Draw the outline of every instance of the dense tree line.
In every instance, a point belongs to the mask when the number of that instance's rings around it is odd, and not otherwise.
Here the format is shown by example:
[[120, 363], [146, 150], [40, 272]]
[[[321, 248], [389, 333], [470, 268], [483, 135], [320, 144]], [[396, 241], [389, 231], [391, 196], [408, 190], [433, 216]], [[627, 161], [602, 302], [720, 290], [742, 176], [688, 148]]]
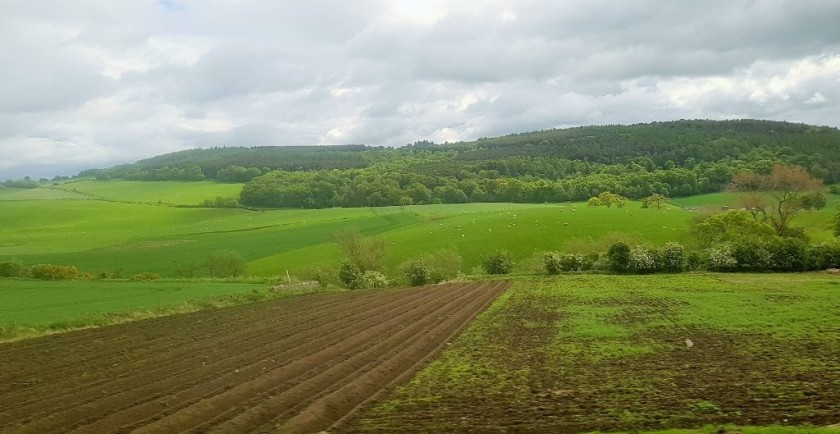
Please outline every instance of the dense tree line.
[[[383, 164], [364, 169], [297, 172], [273, 171], [254, 178], [245, 185], [239, 200], [244, 206], [263, 207], [287, 207], [308, 208], [405, 205], [439, 203], [496, 202], [542, 203], [547, 202], [582, 201], [607, 191], [632, 199], [639, 199], [655, 195], [670, 196], [684, 196], [719, 191], [729, 184], [733, 174], [746, 170], [765, 170], [765, 160], [744, 161], [733, 160], [714, 163], [701, 163], [690, 169], [681, 167], [648, 170], [636, 163], [624, 165], [585, 165], [585, 170], [571, 171], [566, 176], [540, 177], [529, 174], [509, 173], [503, 176], [498, 170], [482, 170], [466, 165], [457, 173], [448, 173], [444, 170], [431, 173]], [[564, 163], [555, 161], [547, 164], [551, 165]], [[570, 167], [577, 164], [569, 161]]]

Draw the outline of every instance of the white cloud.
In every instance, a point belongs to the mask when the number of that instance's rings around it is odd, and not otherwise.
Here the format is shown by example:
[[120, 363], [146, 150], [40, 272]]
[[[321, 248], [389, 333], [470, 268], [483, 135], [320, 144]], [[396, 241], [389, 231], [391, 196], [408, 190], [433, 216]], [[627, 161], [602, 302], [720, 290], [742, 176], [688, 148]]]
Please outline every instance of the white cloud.
[[0, 169], [14, 174], [44, 162], [55, 162], [57, 168], [112, 164], [195, 146], [361, 143], [398, 146], [418, 140], [453, 141], [546, 128], [586, 124], [647, 122], [683, 118], [770, 118], [837, 126], [840, 80], [840, 3], [766, 0], [662, 3], [650, 0], [619, 4], [604, 0], [569, 0], [384, 2], [212, 0], [33, 2], [10, 0], [0, 18], [0, 62], [15, 67], [0, 69]]

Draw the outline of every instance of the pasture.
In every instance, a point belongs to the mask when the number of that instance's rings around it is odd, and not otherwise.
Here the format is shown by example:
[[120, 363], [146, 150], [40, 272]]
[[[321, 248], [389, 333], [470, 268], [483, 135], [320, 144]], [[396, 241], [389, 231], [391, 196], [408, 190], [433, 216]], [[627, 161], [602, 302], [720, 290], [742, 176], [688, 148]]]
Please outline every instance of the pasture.
[[163, 181], [148, 182], [140, 181], [111, 180], [107, 181], [83, 180], [68, 182], [55, 186], [55, 189], [86, 196], [95, 199], [120, 202], [191, 206], [197, 206], [205, 200], [219, 197], [238, 197], [243, 184], [227, 183], [219, 183], [207, 181], [195, 182]]
[[169, 277], [174, 275], [176, 263], [198, 265], [213, 251], [235, 250], [248, 260], [250, 275], [265, 276], [282, 275], [287, 270], [298, 275], [315, 264], [336, 265], [340, 260], [340, 253], [332, 238], [335, 232], [354, 228], [366, 235], [380, 235], [388, 242], [387, 266], [392, 269], [405, 260], [442, 248], [454, 250], [464, 258], [464, 271], [468, 272], [490, 251], [501, 248], [510, 250], [517, 259], [524, 260], [543, 250], [578, 249], [596, 242], [608, 234], [622, 232], [639, 240], [656, 244], [685, 239], [692, 214], [673, 207], [660, 210], [639, 208], [639, 203], [630, 203], [624, 208], [588, 208], [581, 203], [551, 204], [464, 204], [310, 210], [294, 209], [253, 211], [239, 208], [233, 209], [185, 207], [218, 196], [231, 195], [238, 185], [203, 182], [76, 181], [54, 186], [16, 192], [6, 189], [0, 193], [0, 260], [18, 259], [27, 264], [46, 263], [72, 265], [92, 274], [121, 272], [127, 276], [148, 271]]
[[[463, 271], [469, 273], [487, 253], [500, 248], [510, 250], [524, 272], [532, 271], [524, 264], [536, 261], [543, 250], [575, 251], [606, 250], [609, 240], [623, 239], [660, 246], [670, 240], [691, 244], [690, 221], [703, 211], [685, 210], [680, 207], [720, 209], [721, 204], [734, 202], [734, 195], [724, 193], [674, 200], [676, 205], [658, 209], [641, 209], [639, 202], [630, 202], [623, 208], [589, 208], [581, 203], [545, 204], [456, 204], [374, 208], [253, 210], [186, 207], [234, 191], [237, 185], [200, 182], [79, 181], [60, 185], [64, 190], [45, 188], [26, 190], [0, 189], [0, 260], [18, 259], [27, 264], [48, 263], [71, 265], [93, 274], [121, 272], [128, 277], [145, 271], [173, 277], [178, 264], [198, 268], [197, 276], [206, 275], [199, 266], [213, 251], [236, 250], [249, 262], [249, 274], [266, 277], [286, 274], [285, 270], [302, 279], [313, 266], [335, 267], [342, 258], [332, 234], [349, 229], [383, 237], [388, 245], [386, 264], [390, 271], [403, 261], [441, 249], [453, 250], [464, 258]], [[831, 217], [840, 197], [831, 194], [825, 211], [800, 213], [796, 224], [807, 225], [807, 233], [817, 242], [831, 238]]]
[[520, 279], [479, 316], [443, 354], [385, 400], [357, 417], [338, 432], [557, 432], [638, 431], [713, 426], [712, 433], [728, 424], [777, 426], [760, 432], [787, 432], [793, 427], [806, 425], [802, 432], [840, 422], [840, 362], [838, 358], [840, 281], [836, 276], [818, 274], [756, 275], [685, 274], [647, 276], [572, 275], [550, 278]]
[[[196, 310], [203, 307], [228, 305], [241, 299], [268, 298], [267, 284], [214, 281], [127, 281], [119, 280], [97, 281], [42, 281], [11, 279], [4, 279], [0, 288], [0, 299], [4, 300], [0, 308], [0, 340], [98, 325], [105, 325], [128, 320]], [[273, 298], [283, 294], [272, 294]], [[285, 295], [299, 294], [293, 292]]]

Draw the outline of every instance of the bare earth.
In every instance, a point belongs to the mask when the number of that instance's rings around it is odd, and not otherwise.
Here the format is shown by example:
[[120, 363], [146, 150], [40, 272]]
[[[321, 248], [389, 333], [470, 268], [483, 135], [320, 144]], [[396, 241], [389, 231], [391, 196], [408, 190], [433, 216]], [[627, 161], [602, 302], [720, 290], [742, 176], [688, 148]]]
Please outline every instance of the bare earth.
[[449, 341], [508, 286], [509, 282], [487, 282], [344, 294], [323, 294], [148, 320], [0, 345], [0, 432], [217, 432], [257, 432], [262, 431], [313, 432], [330, 428], [357, 409], [406, 380]]

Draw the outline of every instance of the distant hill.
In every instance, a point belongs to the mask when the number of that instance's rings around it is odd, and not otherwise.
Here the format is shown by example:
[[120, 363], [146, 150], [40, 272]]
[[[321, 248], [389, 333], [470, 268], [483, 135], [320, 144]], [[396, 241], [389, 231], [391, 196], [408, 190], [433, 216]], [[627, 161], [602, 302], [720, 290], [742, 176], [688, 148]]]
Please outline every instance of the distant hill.
[[840, 182], [840, 129], [774, 121], [748, 120], [713, 121], [705, 120], [682, 120], [644, 124], [592, 126], [546, 130], [464, 142], [437, 144], [423, 140], [399, 148], [373, 147], [362, 145], [284, 147], [230, 147], [189, 150], [162, 155], [131, 164], [81, 172], [83, 176], [145, 180], [189, 180], [214, 179], [223, 182], [249, 182], [241, 197], [243, 204], [254, 206], [287, 206], [302, 207], [395, 205], [401, 203], [497, 201], [530, 202], [581, 200], [606, 189], [635, 199], [658, 192], [667, 196], [682, 196], [719, 191], [738, 170], [768, 171], [775, 163], [798, 164], [828, 183]]
[[[166, 154], [103, 170], [116, 177], [144, 170], [198, 165], [207, 178], [215, 178], [218, 171], [228, 166], [258, 167], [290, 171], [307, 170], [362, 168], [378, 161], [393, 159], [408, 151], [454, 152], [458, 161], [483, 161], [515, 156], [544, 156], [608, 164], [629, 162], [638, 157], [649, 157], [658, 167], [670, 161], [677, 165], [684, 165], [687, 161], [702, 162], [734, 157], [762, 147], [788, 154], [803, 155], [803, 161], [811, 160], [837, 164], [840, 160], [840, 129], [776, 121], [746, 120], [715, 121], [703, 120], [681, 120], [646, 124], [591, 126], [547, 130], [508, 135], [494, 138], [482, 138], [475, 141], [438, 144], [424, 140], [399, 148], [374, 147], [362, 145], [222, 147], [187, 150]], [[82, 175], [96, 171], [87, 170]]]

